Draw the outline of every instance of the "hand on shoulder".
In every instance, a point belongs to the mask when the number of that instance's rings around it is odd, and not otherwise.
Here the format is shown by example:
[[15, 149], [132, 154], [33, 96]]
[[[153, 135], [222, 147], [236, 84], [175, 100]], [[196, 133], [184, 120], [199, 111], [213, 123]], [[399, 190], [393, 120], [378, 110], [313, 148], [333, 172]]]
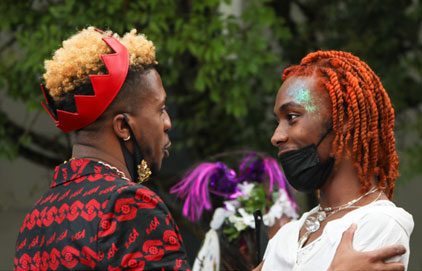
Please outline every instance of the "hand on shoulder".
[[353, 249], [353, 238], [357, 227], [356, 224], [352, 224], [344, 233], [333, 260], [328, 270], [331, 271], [347, 270], [351, 271], [356, 270], [389, 270], [393, 271], [405, 270], [405, 265], [401, 262], [391, 262], [387, 263], [384, 261], [396, 256], [403, 255], [406, 251], [405, 247], [401, 245], [393, 245], [375, 250], [364, 252], [360, 252]]

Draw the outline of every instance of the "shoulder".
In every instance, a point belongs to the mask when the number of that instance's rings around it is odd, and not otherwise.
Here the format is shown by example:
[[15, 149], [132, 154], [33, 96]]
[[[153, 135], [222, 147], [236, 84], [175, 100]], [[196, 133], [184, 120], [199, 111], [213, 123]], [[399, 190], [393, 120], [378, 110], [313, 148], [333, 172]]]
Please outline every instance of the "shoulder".
[[396, 207], [392, 202], [383, 200], [370, 204], [347, 214], [343, 217], [329, 222], [324, 229], [324, 233], [333, 244], [337, 244], [341, 239], [343, 233], [352, 223], [357, 224], [357, 229], [354, 235], [353, 246], [356, 250], [362, 251], [366, 251], [394, 244], [401, 244], [408, 248], [411, 233], [414, 226], [413, 218], [410, 214], [401, 208]]
[[370, 242], [372, 238], [379, 240], [383, 238], [389, 239], [392, 235], [396, 236], [393, 240], [399, 237], [408, 240], [413, 229], [414, 225], [413, 219], [411, 215], [403, 209], [397, 207], [390, 201], [382, 200], [367, 205], [354, 211], [350, 212], [341, 218], [328, 222], [324, 230], [324, 234], [328, 236], [330, 240], [334, 243], [341, 239], [342, 233], [353, 223], [357, 224], [357, 229], [354, 236], [354, 241]]
[[160, 197], [155, 192], [143, 185], [128, 182], [125, 184], [119, 185], [114, 188], [107, 202], [104, 210], [104, 214], [114, 218], [118, 221], [126, 221], [131, 220], [140, 215], [157, 216], [167, 215], [169, 211]]
[[409, 237], [414, 227], [414, 223], [412, 215], [410, 214], [402, 208], [396, 207], [395, 204], [390, 201], [382, 200], [366, 206], [360, 209], [350, 213], [350, 219], [354, 220], [358, 224], [358, 228], [365, 229], [365, 232], [383, 232], [388, 231], [401, 232]]

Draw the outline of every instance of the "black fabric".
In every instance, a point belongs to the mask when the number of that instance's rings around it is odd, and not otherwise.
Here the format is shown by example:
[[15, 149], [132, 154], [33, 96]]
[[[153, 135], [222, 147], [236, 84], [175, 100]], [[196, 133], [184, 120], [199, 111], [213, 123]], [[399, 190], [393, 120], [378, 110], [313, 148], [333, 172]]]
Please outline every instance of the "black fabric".
[[332, 130], [331, 127], [321, 138], [317, 144], [311, 144], [305, 147], [292, 151], [286, 153], [280, 157], [280, 162], [283, 168], [284, 173], [289, 183], [297, 190], [304, 192], [311, 192], [321, 188], [326, 181], [333, 168], [335, 161], [334, 157], [329, 157], [324, 163], [320, 163], [319, 156], [317, 148], [325, 138]]
[[285, 175], [289, 183], [296, 189], [303, 192], [311, 192], [321, 188], [326, 181], [334, 165], [334, 158], [330, 157], [324, 163], [320, 163], [316, 146], [313, 144], [300, 149], [289, 152], [280, 157], [280, 161]]
[[137, 169], [135, 166], [135, 164], [132, 153], [128, 150], [123, 139], [119, 137], [119, 140], [126, 165], [130, 175], [133, 182], [136, 182], [137, 178]]
[[268, 244], [269, 240], [267, 229], [263, 222], [263, 218], [262, 213], [260, 210], [256, 210], [253, 214], [254, 215], [255, 223], [256, 245], [257, 243], [257, 258], [256, 265], [258, 265], [262, 262], [265, 251]]

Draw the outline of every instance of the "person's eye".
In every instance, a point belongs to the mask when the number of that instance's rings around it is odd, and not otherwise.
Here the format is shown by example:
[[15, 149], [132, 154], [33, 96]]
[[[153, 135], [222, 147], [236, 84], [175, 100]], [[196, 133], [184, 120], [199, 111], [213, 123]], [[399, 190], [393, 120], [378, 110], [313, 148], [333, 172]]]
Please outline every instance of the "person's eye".
[[167, 111], [167, 106], [164, 105], [160, 110], [162, 114], [163, 113], [166, 111]]
[[298, 117], [299, 117], [299, 114], [293, 113], [289, 113], [287, 116], [288, 120], [291, 121], [292, 121]]
[[279, 121], [275, 118], [273, 120], [274, 125], [277, 127], [279, 125]]

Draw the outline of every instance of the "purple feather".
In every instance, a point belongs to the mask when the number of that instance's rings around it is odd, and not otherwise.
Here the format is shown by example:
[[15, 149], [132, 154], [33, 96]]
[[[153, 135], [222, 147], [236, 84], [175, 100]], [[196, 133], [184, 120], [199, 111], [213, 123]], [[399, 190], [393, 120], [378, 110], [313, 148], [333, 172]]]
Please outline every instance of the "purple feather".
[[266, 183], [268, 188], [268, 194], [269, 198], [274, 189], [281, 189], [286, 191], [289, 200], [296, 211], [298, 207], [293, 198], [291, 189], [284, 175], [275, 159], [263, 156], [253, 152], [248, 152], [248, 154], [241, 162], [239, 169], [239, 176], [237, 177], [235, 171], [227, 167], [227, 165], [221, 162], [211, 163], [201, 163], [186, 174], [180, 182], [175, 185], [170, 189], [170, 193], [175, 194], [177, 197], [185, 199], [183, 207], [183, 215], [188, 218], [193, 222], [198, 221], [201, 217], [203, 210], [210, 210], [214, 207], [211, 204], [210, 193], [229, 199], [235, 199], [241, 194], [237, 185], [245, 181], [249, 182]]
[[198, 221], [200, 218], [204, 209], [208, 210], [212, 209], [209, 192], [213, 193], [220, 196], [228, 197], [236, 191], [236, 173], [230, 169], [223, 163], [218, 162], [216, 163], [203, 163], [199, 165], [185, 175], [182, 180], [170, 189], [170, 193], [175, 194], [180, 198], [186, 198], [183, 208], [183, 215], [187, 217], [192, 221]]

